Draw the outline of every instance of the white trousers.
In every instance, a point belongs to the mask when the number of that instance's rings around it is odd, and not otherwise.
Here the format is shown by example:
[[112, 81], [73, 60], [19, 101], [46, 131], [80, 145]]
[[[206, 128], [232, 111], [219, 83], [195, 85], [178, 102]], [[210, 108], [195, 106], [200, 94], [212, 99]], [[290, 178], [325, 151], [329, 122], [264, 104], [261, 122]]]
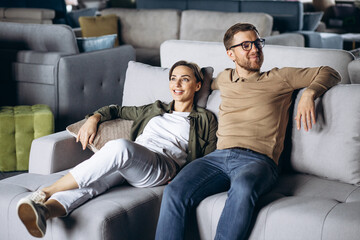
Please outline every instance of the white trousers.
[[177, 171], [177, 166], [173, 160], [163, 155], [155, 153], [145, 147], [128, 140], [122, 139], [117, 139], [107, 143], [97, 152], [90, 158], [74, 167], [70, 172], [80, 188], [54, 193], [50, 199], [56, 199], [65, 209], [67, 214], [88, 200], [104, 192], [113, 186], [118, 185], [126, 181], [133, 186], [138, 187], [152, 187], [165, 184], [175, 176]]

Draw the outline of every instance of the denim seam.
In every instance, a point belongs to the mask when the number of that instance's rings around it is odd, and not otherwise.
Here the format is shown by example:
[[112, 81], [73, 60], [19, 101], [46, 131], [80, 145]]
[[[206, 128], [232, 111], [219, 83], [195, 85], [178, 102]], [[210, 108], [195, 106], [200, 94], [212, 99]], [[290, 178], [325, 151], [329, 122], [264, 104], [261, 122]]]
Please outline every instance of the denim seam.
[[[211, 175], [207, 179], [204, 183], [207, 185], [209, 181], [210, 183], [211, 179], [212, 181], [215, 175], [216, 176], [224, 173], [220, 170], [217, 170], [216, 172]], [[189, 197], [187, 201], [191, 201], [189, 200], [192, 199], [193, 196], [198, 190], [199, 189], [204, 187], [204, 184], [199, 184], [197, 185], [202, 185], [200, 186], [202, 187], [198, 186], [197, 187], [193, 189], [192, 193]], [[186, 204], [188, 207], [189, 205], [190, 207], [189, 202], [186, 202]]]

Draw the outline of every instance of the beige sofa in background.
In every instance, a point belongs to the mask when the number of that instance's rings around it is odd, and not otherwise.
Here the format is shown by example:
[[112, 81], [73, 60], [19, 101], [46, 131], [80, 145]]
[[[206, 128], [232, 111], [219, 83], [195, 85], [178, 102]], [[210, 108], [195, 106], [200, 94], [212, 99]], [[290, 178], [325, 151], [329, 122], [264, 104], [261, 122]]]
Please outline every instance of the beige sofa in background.
[[8, 22], [27, 23], [48, 24], [52, 24], [55, 17], [55, 11], [50, 9], [32, 8], [0, 8], [0, 22]]
[[156, 66], [160, 66], [160, 46], [164, 41], [173, 39], [207, 41], [216, 42], [221, 41], [226, 30], [235, 23], [242, 22], [248, 22], [254, 24], [259, 31], [261, 37], [265, 37], [267, 45], [268, 44], [304, 47], [304, 39], [302, 35], [295, 33], [272, 36], [273, 17], [264, 13], [246, 13], [242, 12], [238, 13], [192, 10], [187, 10], [183, 11], [172, 9], [135, 9], [113, 8], [108, 8], [101, 11], [101, 16], [112, 14], [119, 16], [119, 34], [120, 42], [124, 44], [131, 44], [136, 50], [136, 57], [137, 61]]

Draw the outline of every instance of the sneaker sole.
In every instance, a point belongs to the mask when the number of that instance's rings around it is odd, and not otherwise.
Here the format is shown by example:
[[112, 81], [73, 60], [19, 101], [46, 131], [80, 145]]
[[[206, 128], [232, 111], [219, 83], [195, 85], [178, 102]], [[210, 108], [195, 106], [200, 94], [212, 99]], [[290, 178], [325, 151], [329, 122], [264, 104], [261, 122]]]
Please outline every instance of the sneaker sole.
[[35, 237], [40, 238], [44, 237], [44, 234], [39, 227], [37, 223], [38, 221], [38, 217], [36, 213], [36, 211], [31, 205], [26, 203], [23, 203], [19, 205], [18, 210], [18, 215], [20, 219], [23, 223], [27, 229], [30, 234]]

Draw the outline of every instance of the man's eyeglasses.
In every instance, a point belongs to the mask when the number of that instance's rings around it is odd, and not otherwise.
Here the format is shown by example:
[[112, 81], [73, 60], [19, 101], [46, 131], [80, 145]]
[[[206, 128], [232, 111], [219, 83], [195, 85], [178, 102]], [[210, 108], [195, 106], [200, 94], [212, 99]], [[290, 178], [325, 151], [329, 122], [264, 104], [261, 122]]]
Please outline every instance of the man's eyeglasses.
[[240, 46], [242, 47], [244, 51], [250, 51], [252, 48], [253, 44], [255, 44], [256, 48], [261, 49], [265, 46], [265, 39], [264, 39], [259, 38], [254, 41], [245, 41], [239, 44], [231, 46], [228, 50], [231, 50], [229, 49], [234, 48]]

